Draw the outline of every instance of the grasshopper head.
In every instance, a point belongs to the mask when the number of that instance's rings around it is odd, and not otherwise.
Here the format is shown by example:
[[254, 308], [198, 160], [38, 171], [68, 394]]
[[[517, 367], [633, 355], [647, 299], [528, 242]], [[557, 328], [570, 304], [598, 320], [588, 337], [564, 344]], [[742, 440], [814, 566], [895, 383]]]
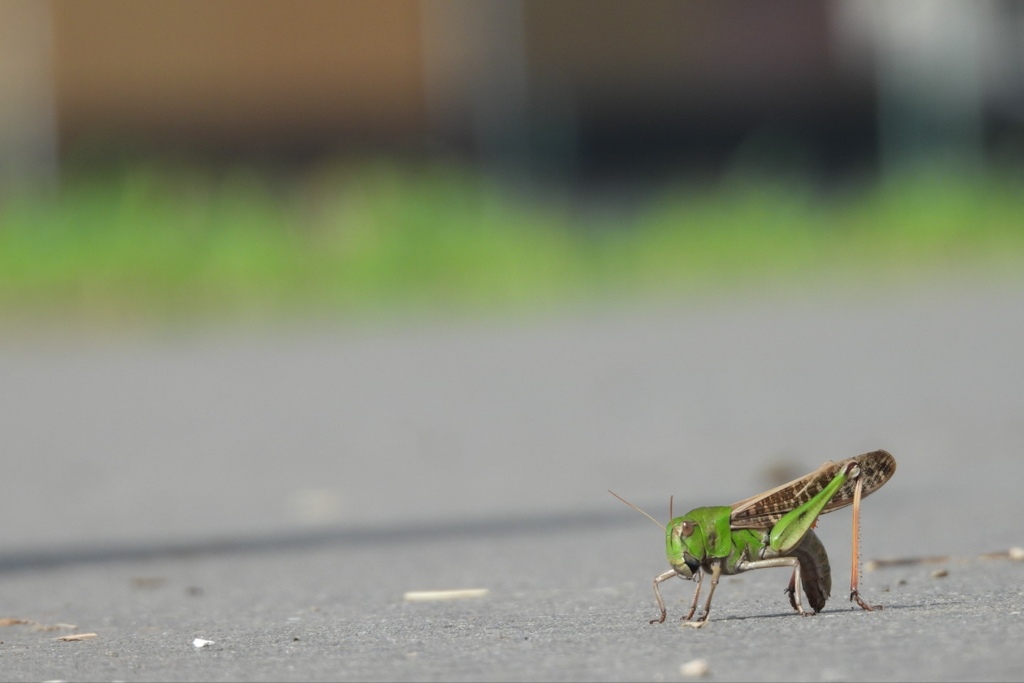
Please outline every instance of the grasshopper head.
[[666, 551], [669, 562], [673, 569], [684, 578], [691, 579], [701, 566], [701, 562], [705, 555], [703, 533], [698, 522], [684, 517], [678, 517], [671, 520], [666, 529]]

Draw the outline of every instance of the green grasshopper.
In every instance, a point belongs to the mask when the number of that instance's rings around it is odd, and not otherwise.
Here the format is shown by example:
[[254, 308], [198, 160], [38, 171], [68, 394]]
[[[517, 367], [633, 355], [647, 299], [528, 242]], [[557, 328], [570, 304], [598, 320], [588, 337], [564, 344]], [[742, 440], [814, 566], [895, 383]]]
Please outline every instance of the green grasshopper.
[[[882, 449], [836, 462], [827, 462], [815, 471], [786, 484], [729, 506], [701, 507], [673, 519], [670, 500], [670, 522], [666, 528], [666, 551], [671, 569], [655, 577], [653, 585], [661, 617], [650, 622], [664, 623], [667, 611], [658, 585], [674, 577], [696, 580], [697, 584], [684, 624], [698, 629], [708, 622], [712, 597], [722, 574], [729, 575], [770, 567], [793, 567], [793, 574], [786, 592], [792, 606], [800, 615], [808, 616], [801, 603], [800, 590], [801, 585], [815, 614], [823, 609], [831, 589], [831, 571], [825, 548], [812, 529], [821, 515], [853, 504], [853, 525], [850, 599], [865, 610], [882, 609], [863, 602], [858, 591], [859, 511], [861, 498], [866, 497], [886, 483], [895, 472], [896, 462], [892, 455]], [[711, 574], [711, 584], [701, 617], [693, 621], [705, 572]], [[661, 526], [652, 516], [610, 491], [614, 496]]]

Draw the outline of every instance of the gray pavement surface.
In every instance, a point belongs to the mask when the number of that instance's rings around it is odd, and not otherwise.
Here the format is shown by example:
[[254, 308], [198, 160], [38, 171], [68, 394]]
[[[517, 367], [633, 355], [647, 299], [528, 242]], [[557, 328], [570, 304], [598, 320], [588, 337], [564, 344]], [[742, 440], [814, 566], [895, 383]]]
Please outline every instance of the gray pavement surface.
[[[11, 335], [0, 342], [0, 520], [0, 620], [0, 649], [0, 680], [684, 680], [682, 664], [706, 659], [709, 680], [1024, 680], [1024, 562], [980, 555], [1024, 545], [1024, 286], [945, 282], [896, 289], [708, 300], [502, 320], [208, 331], [98, 338]], [[949, 556], [944, 562], [902, 564], [862, 573], [862, 593], [885, 610], [865, 613], [844, 600], [849, 578], [850, 509], [823, 516], [817, 529], [833, 560], [833, 595], [822, 615], [801, 619], [787, 606], [784, 568], [724, 578], [716, 593], [711, 624], [699, 631], [677, 625], [693, 590], [689, 581], [663, 583], [670, 620], [656, 625], [651, 580], [667, 568], [662, 531], [605, 493], [610, 488], [664, 520], [670, 494], [677, 510], [734, 502], [822, 464], [878, 448], [890, 450], [899, 461], [895, 477], [863, 505], [861, 550], [865, 559]], [[487, 588], [482, 598], [407, 602], [406, 591]], [[68, 643], [55, 638], [81, 632], [97, 637]]]

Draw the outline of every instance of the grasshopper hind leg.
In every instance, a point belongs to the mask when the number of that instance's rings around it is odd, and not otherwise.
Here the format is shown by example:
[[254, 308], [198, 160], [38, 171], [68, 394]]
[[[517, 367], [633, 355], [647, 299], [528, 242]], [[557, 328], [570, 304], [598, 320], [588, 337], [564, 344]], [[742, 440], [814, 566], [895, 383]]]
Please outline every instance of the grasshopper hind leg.
[[850, 591], [850, 601], [854, 602], [866, 611], [882, 610], [882, 605], [870, 605], [863, 600], [859, 594], [858, 585], [860, 568], [859, 563], [859, 527], [860, 503], [864, 481], [858, 468], [855, 475], [856, 481], [853, 498], [851, 568]]

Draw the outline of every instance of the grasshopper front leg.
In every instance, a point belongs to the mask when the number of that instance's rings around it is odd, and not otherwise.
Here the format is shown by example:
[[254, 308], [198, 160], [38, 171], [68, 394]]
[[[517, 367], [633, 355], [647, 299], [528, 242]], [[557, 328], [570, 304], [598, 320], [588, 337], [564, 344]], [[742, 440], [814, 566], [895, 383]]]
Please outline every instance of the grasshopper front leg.
[[711, 602], [715, 589], [719, 582], [720, 577], [722, 573], [722, 561], [718, 560], [712, 564], [711, 575], [711, 586], [705, 603], [702, 617], [697, 620], [691, 620], [697, 604], [703, 572], [698, 576], [698, 585], [689, 611], [682, 625], [696, 628], [700, 628], [707, 624], [709, 619]]
[[[663, 599], [660, 592], [659, 584], [674, 577], [686, 578], [673, 569], [665, 572], [654, 579], [653, 584], [655, 594], [661, 617], [650, 620], [649, 624], [660, 623], [664, 623], [667, 615], [667, 610]], [[690, 608], [684, 620], [690, 620], [696, 610], [703, 577], [703, 571], [698, 571], [695, 578], [696, 586]]]
[[689, 609], [684, 619], [685, 623], [691, 620], [696, 610], [701, 589], [701, 586], [704, 575], [704, 570], [699, 570], [695, 576], [696, 585]]
[[667, 610], [664, 601], [660, 592], [659, 584], [674, 577], [679, 576], [678, 572], [674, 568], [661, 574], [654, 578], [653, 582], [653, 586], [657, 602], [660, 612], [660, 618], [650, 620], [649, 624], [660, 623], [664, 623], [667, 615]]

